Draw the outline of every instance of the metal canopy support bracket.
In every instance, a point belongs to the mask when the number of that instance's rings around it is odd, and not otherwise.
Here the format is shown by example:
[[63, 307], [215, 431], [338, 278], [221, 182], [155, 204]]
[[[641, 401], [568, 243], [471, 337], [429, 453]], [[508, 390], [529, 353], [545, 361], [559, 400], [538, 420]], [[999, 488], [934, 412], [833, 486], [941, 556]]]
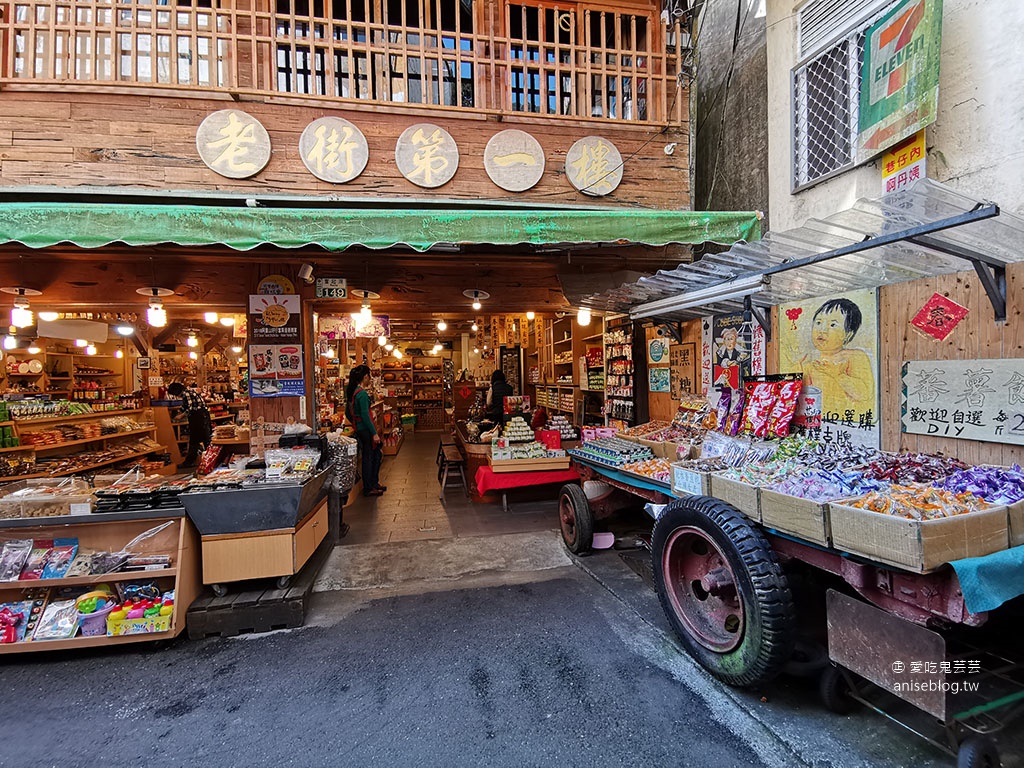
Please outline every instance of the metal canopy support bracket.
[[1007, 289], [1005, 263], [974, 251], [951, 243], [940, 241], [933, 237], [925, 235], [907, 239], [914, 244], [971, 262], [987, 294], [992, 305], [996, 321], [1001, 322], [1006, 320]]
[[771, 341], [771, 327], [770, 314], [767, 312], [763, 312], [758, 308], [753, 305], [750, 295], [744, 298], [744, 321], [749, 322], [752, 320], [756, 321], [764, 331], [766, 343]]

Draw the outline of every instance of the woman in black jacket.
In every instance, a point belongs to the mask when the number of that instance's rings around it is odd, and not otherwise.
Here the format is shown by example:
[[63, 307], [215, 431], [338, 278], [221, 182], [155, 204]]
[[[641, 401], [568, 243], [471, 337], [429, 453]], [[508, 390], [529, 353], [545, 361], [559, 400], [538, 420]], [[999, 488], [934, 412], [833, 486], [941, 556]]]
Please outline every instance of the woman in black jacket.
[[485, 418], [497, 423], [504, 423], [504, 398], [514, 394], [512, 387], [507, 382], [504, 373], [500, 370], [495, 370], [491, 377], [491, 385], [487, 394]]

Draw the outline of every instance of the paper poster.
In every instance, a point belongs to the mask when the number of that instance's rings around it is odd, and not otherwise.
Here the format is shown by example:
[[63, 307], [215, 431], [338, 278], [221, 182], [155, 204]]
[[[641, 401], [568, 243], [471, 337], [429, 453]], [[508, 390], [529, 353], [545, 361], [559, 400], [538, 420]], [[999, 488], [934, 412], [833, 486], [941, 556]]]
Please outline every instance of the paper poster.
[[320, 316], [319, 321], [319, 334], [322, 339], [333, 340], [353, 338], [376, 338], [380, 336], [390, 337], [390, 320], [388, 315], [372, 315], [367, 321], [357, 320], [350, 314], [340, 316]]
[[684, 395], [696, 391], [696, 371], [695, 367], [696, 361], [696, 344], [692, 342], [685, 342], [680, 344], [673, 344], [670, 348], [670, 392], [673, 400], [681, 400]]
[[902, 431], [908, 433], [1009, 444], [1024, 445], [1024, 358], [954, 361], [910, 361], [904, 364], [902, 378]]
[[250, 397], [267, 397], [304, 396], [305, 392], [302, 345], [281, 345], [251, 344], [249, 350]]
[[666, 367], [660, 367], [658, 368], [649, 368], [649, 392], [670, 392], [670, 368]]
[[701, 366], [701, 394], [707, 395], [712, 387], [713, 361], [713, 336], [712, 332], [713, 318], [709, 316], [702, 319]]
[[670, 339], [657, 337], [648, 341], [648, 365], [663, 365], [668, 363]]
[[249, 300], [249, 338], [251, 343], [297, 343], [301, 342], [300, 331], [300, 297], [296, 295], [250, 295]]
[[805, 392], [815, 396], [820, 393], [822, 423], [817, 437], [822, 440], [879, 447], [880, 429], [878, 419], [878, 322], [877, 294], [875, 290], [863, 290], [779, 306], [779, 373], [803, 373]]
[[765, 345], [763, 329], [755, 323], [746, 322], [742, 313], [732, 315], [716, 315], [711, 320], [711, 386], [737, 389], [746, 378], [752, 375], [763, 375], [765, 363]]
[[939, 293], [934, 293], [918, 313], [911, 321], [912, 325], [923, 333], [939, 341], [944, 341], [967, 315], [969, 310], [956, 302]]

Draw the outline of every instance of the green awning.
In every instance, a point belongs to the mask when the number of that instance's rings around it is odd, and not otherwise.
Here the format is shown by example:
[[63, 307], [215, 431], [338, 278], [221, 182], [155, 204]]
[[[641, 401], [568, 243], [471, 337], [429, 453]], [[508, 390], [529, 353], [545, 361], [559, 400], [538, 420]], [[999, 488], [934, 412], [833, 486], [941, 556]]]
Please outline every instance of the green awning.
[[488, 210], [484, 209], [432, 210], [335, 208], [251, 208], [222, 206], [95, 203], [0, 203], [0, 242], [17, 242], [34, 249], [68, 242], [84, 248], [97, 248], [118, 242], [137, 247], [171, 243], [184, 246], [224, 245], [243, 252], [264, 244], [287, 248], [318, 246], [335, 252], [357, 245], [379, 250], [403, 244], [421, 252], [439, 244], [512, 246], [521, 244], [540, 245], [630, 243], [658, 246], [674, 243], [731, 242], [760, 239], [760, 221], [754, 212], [703, 212], [615, 209], [593, 210]]

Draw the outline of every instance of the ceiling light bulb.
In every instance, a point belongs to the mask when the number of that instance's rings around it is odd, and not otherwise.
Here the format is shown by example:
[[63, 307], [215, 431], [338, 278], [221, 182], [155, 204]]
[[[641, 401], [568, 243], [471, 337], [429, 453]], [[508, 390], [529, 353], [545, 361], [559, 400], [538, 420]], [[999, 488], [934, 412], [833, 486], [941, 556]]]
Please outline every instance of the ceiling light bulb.
[[43, 321], [50, 322], [56, 321], [59, 317], [59, 313], [51, 311], [44, 311], [38, 313], [38, 318]]
[[393, 353], [395, 358], [400, 359], [402, 359], [404, 356], [401, 350], [395, 349]]
[[159, 328], [167, 325], [167, 316], [166, 311], [158, 300], [150, 303], [147, 313], [147, 321], [150, 326]]
[[328, 347], [321, 355], [329, 360], [335, 356], [334, 348]]
[[385, 350], [388, 352], [392, 352], [394, 349], [394, 345], [389, 343], [385, 345]]
[[197, 347], [199, 342], [195, 334], [190, 334], [188, 337], [186, 342], [188, 347]]
[[197, 360], [198, 356], [197, 352], [193, 351], [190, 351], [188, 357], [193, 360]]
[[475, 332], [479, 330], [478, 325], [475, 323], [474, 322], [471, 326], [471, 330]]
[[131, 325], [123, 324], [118, 324], [115, 329], [118, 334], [122, 336], [130, 336], [134, 333], [134, 329]]
[[240, 346], [236, 345], [231, 347], [231, 351], [236, 354], [241, 353], [243, 348]]
[[371, 305], [367, 302], [362, 305], [360, 311], [361, 315], [368, 320], [372, 318], [372, 310]]
[[17, 348], [17, 338], [12, 335], [8, 335], [3, 338], [2, 347], [6, 350], [11, 350]]
[[447, 324], [442, 318], [437, 324], [437, 329], [440, 331], [445, 331], [447, 328]]
[[89, 346], [89, 342], [84, 339], [77, 339], [74, 341], [74, 345], [79, 348], [85, 348]]
[[591, 311], [586, 308], [581, 308], [578, 312], [577, 321], [580, 326], [586, 326], [590, 324], [591, 320]]
[[479, 349], [475, 347], [473, 350], [474, 355], [475, 354], [479, 354]]
[[482, 303], [478, 300], [473, 302], [472, 307], [475, 310], [480, 310], [482, 307]]
[[90, 344], [85, 349], [85, 354], [91, 356], [97, 354], [97, 349], [94, 345]]
[[115, 358], [120, 359], [124, 358], [124, 353], [122, 349], [117, 349], [115, 352]]
[[34, 342], [28, 347], [27, 352], [30, 354], [38, 354], [41, 352], [41, 348], [37, 345], [38, 344]]
[[382, 335], [378, 337], [377, 341], [379, 346], [385, 346], [387, 343], [387, 337], [384, 335]]
[[220, 324], [224, 326], [229, 327], [234, 326], [235, 322], [235, 318], [232, 316], [222, 316], [219, 320]]
[[528, 311], [527, 310], [526, 315], [527, 320], [531, 321], [535, 319], [535, 312], [533, 311]]
[[218, 313], [214, 312], [204, 312], [204, 318], [205, 322], [212, 324], [217, 323], [219, 318]]
[[10, 318], [11, 325], [20, 328], [27, 328], [34, 324], [34, 315], [28, 308], [28, 301], [22, 303], [18, 303], [11, 309]]

